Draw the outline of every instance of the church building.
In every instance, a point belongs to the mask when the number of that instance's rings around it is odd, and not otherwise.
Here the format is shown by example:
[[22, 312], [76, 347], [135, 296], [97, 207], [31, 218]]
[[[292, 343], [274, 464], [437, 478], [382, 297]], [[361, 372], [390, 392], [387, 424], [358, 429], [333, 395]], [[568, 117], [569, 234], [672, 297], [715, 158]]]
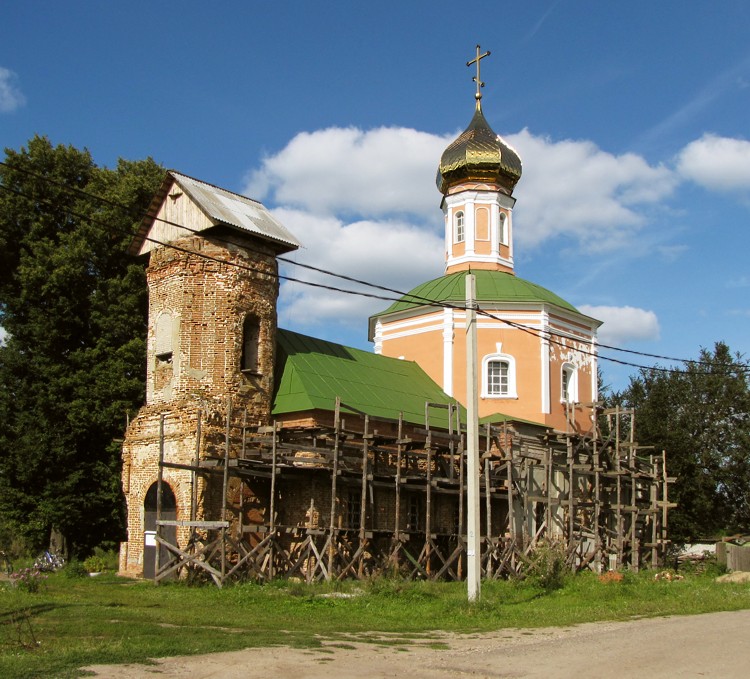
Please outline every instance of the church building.
[[597, 401], [597, 358], [596, 335], [600, 322], [583, 314], [556, 294], [515, 274], [513, 232], [514, 187], [521, 177], [522, 167], [518, 153], [491, 129], [482, 111], [478, 61], [485, 55], [477, 54], [477, 86], [475, 114], [466, 130], [443, 151], [437, 173], [437, 187], [441, 194], [445, 228], [445, 275], [415, 287], [404, 297], [370, 319], [370, 338], [377, 353], [416, 361], [451, 397], [466, 403], [466, 275], [471, 271], [476, 277], [478, 311], [479, 415], [483, 418], [501, 414], [531, 421], [560, 430], [591, 427], [590, 412], [572, 408], [574, 403], [591, 403]]
[[[655, 507], [666, 506], [666, 472], [656, 462], [635, 460], [632, 445], [597, 444], [597, 322], [548, 290], [515, 276], [513, 235], [513, 190], [522, 173], [519, 155], [492, 131], [482, 112], [478, 52], [476, 108], [468, 128], [443, 153], [436, 176], [445, 222], [445, 275], [418, 286], [369, 321], [374, 354], [277, 328], [278, 256], [296, 249], [300, 242], [263, 205], [251, 199], [169, 170], [131, 246], [131, 253], [149, 258], [146, 273], [149, 293], [146, 403], [128, 425], [123, 447], [122, 481], [127, 507], [128, 538], [120, 549], [120, 573], [162, 579], [178, 576], [212, 578], [219, 586], [233, 578], [299, 577], [311, 581], [397, 571], [409, 577], [461, 579], [465, 573], [466, 497], [465, 403], [466, 399], [466, 275], [476, 275], [480, 375], [482, 566], [485, 578], [521, 573], [530, 550], [547, 534], [566, 541], [569, 563], [598, 568], [602, 563], [636, 563], [648, 536], [653, 564], [667, 536]], [[630, 456], [626, 473], [620, 469], [622, 455]]]

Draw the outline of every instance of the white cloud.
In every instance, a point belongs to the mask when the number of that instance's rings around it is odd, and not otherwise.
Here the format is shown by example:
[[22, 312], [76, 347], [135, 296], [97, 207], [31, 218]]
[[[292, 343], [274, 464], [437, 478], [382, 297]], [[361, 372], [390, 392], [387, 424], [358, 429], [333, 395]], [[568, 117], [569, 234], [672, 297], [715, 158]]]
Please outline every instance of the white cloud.
[[[290, 208], [274, 209], [274, 215], [303, 241], [304, 248], [285, 257], [290, 259], [406, 292], [418, 284], [442, 274], [443, 239], [427, 229], [399, 220], [381, 221], [365, 220], [348, 223], [334, 217], [323, 217]], [[364, 336], [368, 316], [389, 306], [392, 301], [345, 294], [282, 280], [280, 295], [279, 324], [283, 327], [322, 327], [335, 323], [360, 328]], [[353, 289], [388, 297], [397, 297], [392, 293], [363, 287], [347, 281], [284, 263], [282, 274], [339, 288]]]
[[690, 143], [679, 154], [677, 160], [677, 168], [681, 175], [709, 189], [723, 191], [750, 190], [750, 141], [733, 138], [721, 137], [711, 134], [705, 134], [701, 138]]
[[642, 207], [657, 203], [670, 195], [676, 185], [674, 173], [664, 166], [651, 166], [641, 157], [632, 153], [616, 156], [601, 150], [593, 142], [567, 140], [555, 142], [524, 130], [507, 138], [519, 152], [523, 160], [524, 171], [514, 195], [518, 198], [514, 235], [520, 245], [533, 246], [557, 237], [573, 237], [583, 249], [591, 251], [613, 250], [624, 245], [646, 222]]
[[[379, 128], [368, 131], [351, 128], [329, 128], [322, 131], [299, 133], [281, 151], [264, 159], [261, 168], [249, 173], [244, 192], [256, 198], [280, 205], [298, 208], [322, 215], [355, 215], [376, 219], [391, 215], [410, 215], [441, 228], [440, 197], [435, 187], [434, 178], [440, 155], [456, 134], [440, 136], [405, 128]], [[641, 157], [631, 153], [617, 156], [605, 152], [589, 141], [552, 141], [524, 130], [507, 138], [518, 150], [524, 162], [524, 173], [515, 193], [518, 198], [515, 235], [518, 243], [530, 247], [555, 238], [570, 238], [589, 251], [613, 250], [624, 245], [647, 221], [642, 209], [667, 197], [675, 187], [677, 179], [672, 171], [662, 166], [651, 166]]]
[[627, 306], [620, 307], [605, 306], [579, 305], [579, 310], [584, 314], [603, 321], [598, 333], [599, 340], [604, 344], [619, 345], [636, 340], [655, 340], [659, 338], [660, 330], [657, 316], [653, 311]]
[[244, 192], [261, 200], [271, 197], [275, 204], [301, 208], [318, 214], [363, 215], [374, 217], [397, 214], [410, 214], [430, 218], [437, 217], [440, 197], [435, 187], [435, 173], [441, 153], [455, 135], [439, 136], [406, 128], [381, 128], [365, 131], [354, 128], [330, 128], [297, 134], [279, 153], [264, 158], [261, 168], [249, 174]]
[[0, 328], [0, 346], [4, 345], [7, 336], [7, 332], [5, 330], [1, 325]]
[[17, 78], [15, 73], [3, 67], [0, 67], [0, 113], [9, 113], [24, 105], [26, 101], [25, 97], [16, 84]]
[[[440, 197], [433, 180], [442, 152], [457, 134], [440, 136], [405, 128], [381, 128], [365, 131], [354, 128], [332, 128], [297, 134], [282, 150], [263, 159], [260, 168], [248, 173], [244, 193], [265, 201], [306, 247], [293, 256], [298, 261], [406, 291], [443, 273], [444, 253]], [[516, 192], [515, 238], [526, 252], [546, 241], [569, 242], [577, 248], [600, 252], [624, 246], [647, 222], [646, 210], [670, 195], [678, 179], [674, 172], [662, 166], [652, 166], [635, 153], [615, 156], [586, 141], [552, 141], [524, 130], [508, 138], [524, 159], [524, 173]], [[363, 327], [365, 317], [388, 306], [391, 302], [346, 295], [286, 282], [281, 286], [280, 325], [317, 329], [332, 324]], [[658, 336], [658, 322], [652, 313], [631, 309], [631, 324], [642, 329], [625, 332], [628, 337]], [[285, 265], [287, 274], [338, 287], [351, 287], [348, 283]]]

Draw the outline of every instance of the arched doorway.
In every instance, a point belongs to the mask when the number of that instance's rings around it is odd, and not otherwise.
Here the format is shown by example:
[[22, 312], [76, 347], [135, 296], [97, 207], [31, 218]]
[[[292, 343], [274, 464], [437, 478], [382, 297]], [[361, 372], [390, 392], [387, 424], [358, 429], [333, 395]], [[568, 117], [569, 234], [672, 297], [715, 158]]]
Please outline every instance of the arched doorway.
[[[144, 502], [144, 535], [143, 574], [144, 578], [153, 579], [155, 575], [156, 547], [156, 530], [158, 485], [155, 481], [148, 489]], [[176, 498], [169, 484], [162, 482], [161, 520], [176, 520]], [[163, 538], [174, 544], [176, 540], [176, 526], [163, 527], [161, 534]], [[160, 560], [163, 565], [169, 557], [169, 552], [163, 545], [160, 549]]]

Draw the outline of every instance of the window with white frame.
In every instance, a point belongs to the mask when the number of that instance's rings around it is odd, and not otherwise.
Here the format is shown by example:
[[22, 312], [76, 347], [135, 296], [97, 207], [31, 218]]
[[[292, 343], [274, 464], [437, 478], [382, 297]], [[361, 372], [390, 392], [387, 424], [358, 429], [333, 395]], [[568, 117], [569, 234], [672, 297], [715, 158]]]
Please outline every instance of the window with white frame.
[[516, 374], [515, 361], [513, 357], [505, 354], [495, 354], [487, 356], [483, 359], [482, 380], [482, 398], [516, 398]]
[[465, 241], [465, 235], [464, 212], [459, 210], [455, 215], [454, 222], [455, 220], [455, 242], [460, 243]]
[[500, 244], [507, 244], [507, 216], [504, 212], [500, 212], [499, 216], [499, 220], [498, 235]]
[[577, 384], [577, 372], [574, 366], [569, 363], [564, 363], [561, 369], [561, 402], [573, 403], [578, 401]]

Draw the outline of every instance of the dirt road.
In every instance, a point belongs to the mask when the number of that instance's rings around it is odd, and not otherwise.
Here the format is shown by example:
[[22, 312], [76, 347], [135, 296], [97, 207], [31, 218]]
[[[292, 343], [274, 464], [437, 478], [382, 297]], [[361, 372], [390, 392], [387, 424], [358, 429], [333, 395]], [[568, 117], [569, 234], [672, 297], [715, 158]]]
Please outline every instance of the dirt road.
[[[502, 678], [633, 677], [644, 678], [700, 677], [745, 678], [750, 676], [750, 610], [683, 617], [652, 618], [626, 622], [591, 623], [573, 627], [529, 630], [504, 630], [491, 634], [464, 636], [438, 634], [405, 647], [356, 642], [326, 646], [322, 650], [307, 651], [278, 647], [196, 656], [159, 659], [156, 665], [98, 666], [87, 668], [100, 677], [189, 677], [193, 679], [249, 679], [264, 677], [289, 677], [293, 679], [377, 679], [396, 677], [415, 679], [442, 679], [450, 677]], [[437, 649], [428, 645], [435, 642], [445, 643], [447, 650]]]

